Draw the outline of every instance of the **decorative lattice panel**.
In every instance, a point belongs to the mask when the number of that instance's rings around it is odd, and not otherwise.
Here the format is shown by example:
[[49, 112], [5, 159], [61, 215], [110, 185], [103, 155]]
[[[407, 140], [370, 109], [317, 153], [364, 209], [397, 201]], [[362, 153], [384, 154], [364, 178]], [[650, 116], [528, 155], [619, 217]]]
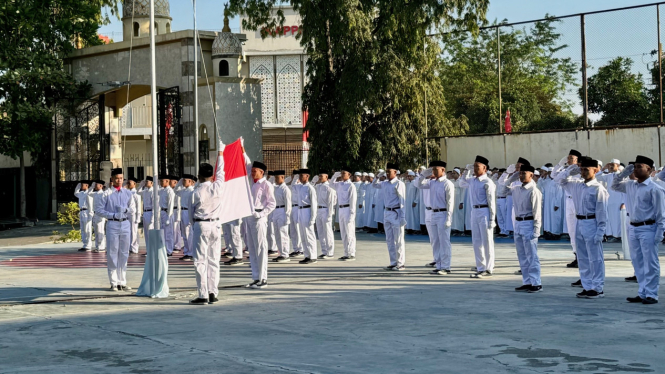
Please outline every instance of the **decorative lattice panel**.
[[[123, 3], [123, 17], [131, 18], [133, 13], [133, 17], [142, 17], [149, 16], [150, 12], [150, 0], [124, 0]], [[158, 16], [170, 17], [170, 5], [168, 0], [155, 0], [155, 15]]]
[[302, 124], [302, 87], [301, 76], [300, 55], [295, 56], [276, 56], [277, 86], [277, 115], [278, 123], [287, 125], [290, 121], [292, 125]]
[[250, 76], [253, 78], [259, 78], [263, 79], [261, 86], [261, 97], [262, 119], [263, 125], [275, 124], [275, 97], [274, 86], [275, 82], [274, 75], [274, 71], [273, 56], [252, 56], [249, 61], [250, 65]]

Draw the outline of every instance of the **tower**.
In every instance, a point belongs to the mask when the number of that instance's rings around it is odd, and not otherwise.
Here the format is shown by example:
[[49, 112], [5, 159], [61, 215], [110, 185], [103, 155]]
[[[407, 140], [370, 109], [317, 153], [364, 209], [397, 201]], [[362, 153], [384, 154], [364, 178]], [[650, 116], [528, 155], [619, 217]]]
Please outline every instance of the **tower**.
[[[123, 40], [127, 41], [133, 38], [145, 37], [149, 36], [150, 30], [149, 26], [150, 20], [150, 11], [149, 0], [123, 0]], [[169, 0], [155, 0], [155, 22], [154, 26], [156, 31], [156, 35], [170, 33], [172, 20], [170, 16], [170, 7]]]
[[213, 72], [214, 76], [231, 77], [238, 77], [241, 69], [242, 43], [239, 39], [236, 34], [232, 33], [229, 25], [228, 12], [225, 8], [224, 25], [222, 32], [217, 35], [213, 42], [212, 49]]

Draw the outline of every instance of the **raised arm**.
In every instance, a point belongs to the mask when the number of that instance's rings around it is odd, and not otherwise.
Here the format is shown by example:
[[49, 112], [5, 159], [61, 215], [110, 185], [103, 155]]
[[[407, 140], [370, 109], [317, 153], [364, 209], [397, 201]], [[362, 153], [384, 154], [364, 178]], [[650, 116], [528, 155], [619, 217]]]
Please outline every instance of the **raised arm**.
[[382, 189], [382, 184], [380, 180], [380, 177], [384, 177], [386, 176], [385, 172], [380, 172], [373, 181], [371, 186], [377, 189]]
[[627, 184], [633, 182], [627, 177], [632, 173], [634, 169], [634, 165], [628, 165], [625, 169], [614, 178], [611, 187], [612, 190], [619, 192], [626, 193]]
[[468, 188], [470, 184], [470, 182], [473, 178], [472, 174], [472, 170], [473, 166], [471, 165], [466, 165], [466, 169], [465, 169], [464, 173], [462, 173], [458, 179], [460, 187], [464, 188]]
[[505, 195], [511, 190], [511, 186], [513, 182], [519, 180], [519, 173], [513, 173], [513, 174], [509, 176], [507, 175], [509, 174], [505, 173], [500, 177], [497, 189], [497, 194]]
[[[215, 172], [215, 179], [211, 186], [212, 192], [214, 196], [219, 196], [222, 192], [225, 180], [225, 173], [224, 169], [225, 165], [223, 154], [223, 150], [225, 147], [221, 140], [219, 145], [222, 150], [218, 152], [218, 155], [216, 164], [217, 168]], [[251, 175], [251, 169], [249, 175]]]
[[430, 168], [423, 171], [414, 182], [416, 187], [419, 189], [430, 189], [430, 180], [427, 178], [432, 175], [432, 169]]

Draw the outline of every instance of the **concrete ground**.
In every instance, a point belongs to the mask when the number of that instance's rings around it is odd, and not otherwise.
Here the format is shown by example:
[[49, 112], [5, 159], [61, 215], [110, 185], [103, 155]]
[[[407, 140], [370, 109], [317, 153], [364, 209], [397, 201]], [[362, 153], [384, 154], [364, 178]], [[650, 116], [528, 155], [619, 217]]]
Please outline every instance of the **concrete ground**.
[[[512, 273], [518, 268], [514, 246], [509, 239], [497, 240], [496, 276], [480, 280], [468, 278], [474, 263], [470, 238], [453, 238], [453, 274], [444, 276], [431, 276], [423, 265], [431, 260], [431, 250], [424, 236], [407, 236], [407, 271], [398, 273], [381, 270], [389, 261], [383, 236], [358, 233], [358, 262], [322, 261], [312, 265], [269, 264], [270, 286], [263, 290], [250, 290], [238, 287], [250, 280], [249, 266], [222, 267], [219, 304], [192, 307], [187, 301], [195, 296], [194, 266], [172, 258], [169, 275], [171, 297], [164, 299], [139, 298], [129, 293], [109, 293], [103, 254], [77, 253], [75, 244], [47, 244], [11, 245], [0, 248], [0, 373], [428, 373], [665, 373], [665, 316], [663, 305], [626, 304], [625, 297], [637, 295], [637, 285], [622, 279], [633, 274], [630, 262], [616, 259], [620, 244], [606, 244], [606, 298], [594, 300], [577, 299], [570, 283], [578, 279], [577, 270], [564, 267], [572, 258], [569, 242], [541, 242], [540, 249], [544, 291], [537, 294], [516, 293], [512, 288], [521, 285], [521, 278]], [[136, 289], [142, 276], [141, 256], [132, 256], [128, 274], [129, 284]], [[341, 244], [337, 233], [336, 251], [339, 256]]]

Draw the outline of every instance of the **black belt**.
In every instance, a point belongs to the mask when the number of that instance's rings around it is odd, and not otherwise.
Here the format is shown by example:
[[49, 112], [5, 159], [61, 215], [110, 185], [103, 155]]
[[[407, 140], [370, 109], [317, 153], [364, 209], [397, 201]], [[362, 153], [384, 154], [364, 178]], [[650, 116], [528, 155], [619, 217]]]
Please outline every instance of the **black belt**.
[[118, 219], [112, 218], [107, 220], [112, 221], [114, 221], [123, 222], [129, 219], [124, 218], [126, 219]]
[[385, 210], [390, 211], [396, 211], [401, 208], [397, 207], [393, 208], [386, 207]]
[[444, 209], [432, 209], [432, 212], [446, 212], [447, 210], [447, 208], [442, 208]]
[[339, 208], [346, 208], [350, 206], [350, 204], [345, 204], [347, 205], [339, 205]]
[[144, 209], [144, 212], [150, 212], [153, 210], [151, 209]]
[[197, 222], [209, 222], [218, 221], [219, 219], [220, 218], [216, 218], [204, 219], [194, 218], [194, 221]]
[[430, 207], [426, 207], [426, 210], [432, 210], [432, 208]]
[[298, 207], [298, 204], [292, 204], [292, 207]]
[[305, 206], [299, 206], [300, 209], [311, 208], [311, 205], [307, 205]]
[[188, 210], [188, 208], [181, 207], [180, 209], [183, 210]]
[[168, 211], [168, 208], [161, 208], [162, 211]]
[[329, 207], [325, 206], [318, 206], [318, 209], [326, 209]]
[[597, 218], [596, 217], [595, 213], [590, 215], [576, 215], [576, 218], [580, 220], [593, 219]]
[[515, 217], [515, 220], [518, 221], [530, 221], [534, 220], [534, 218], [533, 216], [530, 216], [526, 217]]
[[275, 209], [284, 208], [285, 208], [285, 205], [280, 205], [282, 206], [276, 206]]
[[497, 199], [506, 199], [506, 197], [497, 197]]
[[87, 208], [81, 208], [80, 211], [82, 211], [89, 210]]
[[490, 207], [486, 204], [484, 205], [475, 205], [472, 207], [478, 209], [481, 208], [486, 208]]
[[262, 209], [255, 209], [255, 212], [261, 212], [264, 210]]
[[649, 220], [641, 222], [630, 222], [630, 225], [637, 227], [641, 226], [652, 225], [656, 223], [655, 220], [651, 219], [652, 220]]

